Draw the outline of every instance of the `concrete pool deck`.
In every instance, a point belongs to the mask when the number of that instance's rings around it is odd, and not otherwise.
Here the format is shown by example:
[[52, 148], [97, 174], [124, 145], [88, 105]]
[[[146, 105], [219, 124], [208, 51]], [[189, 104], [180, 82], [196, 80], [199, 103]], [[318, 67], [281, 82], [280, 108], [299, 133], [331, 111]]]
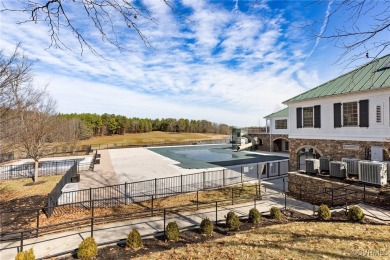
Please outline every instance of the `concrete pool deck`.
[[222, 169], [222, 167], [215, 168], [193, 169], [184, 169], [176, 165], [180, 162], [178, 162], [154, 152], [146, 148], [129, 148], [127, 149], [115, 149], [109, 150], [109, 152], [114, 169], [118, 179], [119, 183], [132, 182], [157, 178], [161, 178], [181, 175], [195, 173], [203, 171]]
[[[197, 173], [205, 171], [211, 171], [225, 169], [225, 167], [217, 167], [197, 169], [187, 169], [177, 166], [181, 163], [152, 151], [147, 148], [124, 148], [122, 149], [118, 149], [100, 150], [97, 152], [101, 154], [100, 164], [96, 164], [95, 167], [94, 172], [82, 172], [78, 189], [85, 189], [110, 185], [120, 184], [153, 179], [156, 178], [162, 178]], [[286, 154], [278, 153], [269, 153], [260, 151], [258, 152], [247, 152], [250, 153], [265, 155], [282, 156], [286, 157]]]

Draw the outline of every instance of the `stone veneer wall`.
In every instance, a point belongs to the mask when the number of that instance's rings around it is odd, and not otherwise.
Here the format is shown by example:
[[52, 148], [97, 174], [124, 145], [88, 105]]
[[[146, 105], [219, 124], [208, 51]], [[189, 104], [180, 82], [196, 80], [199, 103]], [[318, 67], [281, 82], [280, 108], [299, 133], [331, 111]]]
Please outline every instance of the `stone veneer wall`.
[[[255, 134], [251, 136], [257, 137], [262, 140], [262, 145], [260, 146], [258, 146], [258, 150], [263, 151], [270, 151], [270, 137], [269, 133], [264, 133], [260, 134]], [[271, 135], [272, 141], [272, 142], [277, 139], [287, 139], [288, 141], [288, 135], [274, 134]]]
[[[288, 189], [289, 195], [298, 199], [318, 205], [322, 203], [332, 207], [332, 194], [331, 190], [333, 189], [333, 206], [338, 206], [345, 205], [347, 199], [348, 204], [359, 203], [364, 200], [368, 203], [380, 206], [390, 206], [390, 191], [384, 192], [379, 188], [368, 186], [366, 186], [365, 190], [363, 186], [353, 185], [336, 179], [332, 179], [328, 177], [321, 177], [293, 172], [288, 172]], [[318, 194], [326, 191], [328, 193]]]
[[[312, 147], [316, 149], [323, 156], [329, 156], [335, 160], [340, 160], [344, 157], [348, 157], [362, 159], [366, 159], [365, 157], [366, 149], [370, 149], [372, 145], [373, 146], [383, 146], [384, 144], [380, 142], [358, 141], [334, 140], [308, 139], [290, 139], [290, 170], [297, 170], [297, 155], [300, 149], [304, 147]], [[342, 145], [355, 145], [359, 146], [359, 150], [354, 150], [344, 149]], [[384, 151], [384, 161], [390, 160], [389, 155]], [[389, 147], [390, 143], [387, 143], [387, 147]]]

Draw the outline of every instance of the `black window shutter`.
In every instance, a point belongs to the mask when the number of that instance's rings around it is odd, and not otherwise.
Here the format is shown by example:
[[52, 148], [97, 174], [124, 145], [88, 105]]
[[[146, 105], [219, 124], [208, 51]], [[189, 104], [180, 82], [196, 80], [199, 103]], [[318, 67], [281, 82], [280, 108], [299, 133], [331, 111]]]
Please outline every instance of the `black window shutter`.
[[314, 105], [314, 128], [321, 128], [321, 107], [320, 105], [316, 105], [315, 107]]
[[297, 120], [297, 128], [302, 128], [302, 109], [303, 108], [300, 107], [296, 108], [296, 110], [297, 115], [296, 113], [297, 118], [296, 116]]
[[369, 100], [360, 100], [359, 103], [359, 126], [362, 127], [369, 127]]
[[334, 127], [337, 128], [342, 127], [341, 114], [341, 105], [343, 104], [339, 103], [334, 103]]

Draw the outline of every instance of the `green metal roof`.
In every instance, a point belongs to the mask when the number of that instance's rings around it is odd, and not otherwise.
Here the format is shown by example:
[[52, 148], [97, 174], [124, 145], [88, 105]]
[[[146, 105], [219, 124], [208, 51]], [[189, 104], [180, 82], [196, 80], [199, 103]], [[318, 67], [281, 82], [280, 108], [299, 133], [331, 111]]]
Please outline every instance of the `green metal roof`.
[[281, 110], [273, 113], [264, 117], [265, 118], [273, 118], [284, 117], [288, 117], [289, 115], [289, 109], [287, 108], [285, 108]]
[[390, 54], [389, 54], [364, 65], [350, 72], [340, 76], [323, 84], [285, 101], [283, 102], [284, 104], [311, 99], [356, 92], [387, 88], [390, 88]]

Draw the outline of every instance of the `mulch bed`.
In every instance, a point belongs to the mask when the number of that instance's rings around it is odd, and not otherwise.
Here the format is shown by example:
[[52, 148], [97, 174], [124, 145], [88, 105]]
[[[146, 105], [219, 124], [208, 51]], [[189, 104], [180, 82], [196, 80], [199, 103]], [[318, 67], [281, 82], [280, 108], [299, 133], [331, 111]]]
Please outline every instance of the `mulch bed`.
[[[267, 226], [281, 224], [286, 224], [292, 222], [310, 222], [318, 221], [315, 216], [309, 216], [289, 209], [282, 212], [282, 221], [272, 220], [268, 215], [262, 216], [262, 223], [256, 224], [248, 223], [247, 219], [241, 219], [241, 224], [239, 230], [235, 231], [230, 231], [224, 223], [220, 223], [216, 226], [214, 226], [214, 232], [212, 236], [208, 236], [201, 234], [199, 228], [183, 231], [180, 232], [180, 239], [177, 241], [166, 241], [164, 236], [160, 236], [152, 238], [143, 239], [143, 248], [136, 251], [125, 249], [125, 240], [123, 240], [114, 245], [107, 246], [99, 249], [97, 259], [102, 259], [123, 260], [146, 255], [155, 252], [177, 248], [205, 242], [236, 234], [237, 233], [254, 230]], [[344, 210], [340, 210], [340, 211], [332, 213], [332, 220], [329, 222], [349, 222]], [[64, 260], [77, 259], [76, 252], [72, 255], [67, 255], [58, 259]], [[372, 224], [381, 224], [369, 219], [365, 219], [363, 223]]]

